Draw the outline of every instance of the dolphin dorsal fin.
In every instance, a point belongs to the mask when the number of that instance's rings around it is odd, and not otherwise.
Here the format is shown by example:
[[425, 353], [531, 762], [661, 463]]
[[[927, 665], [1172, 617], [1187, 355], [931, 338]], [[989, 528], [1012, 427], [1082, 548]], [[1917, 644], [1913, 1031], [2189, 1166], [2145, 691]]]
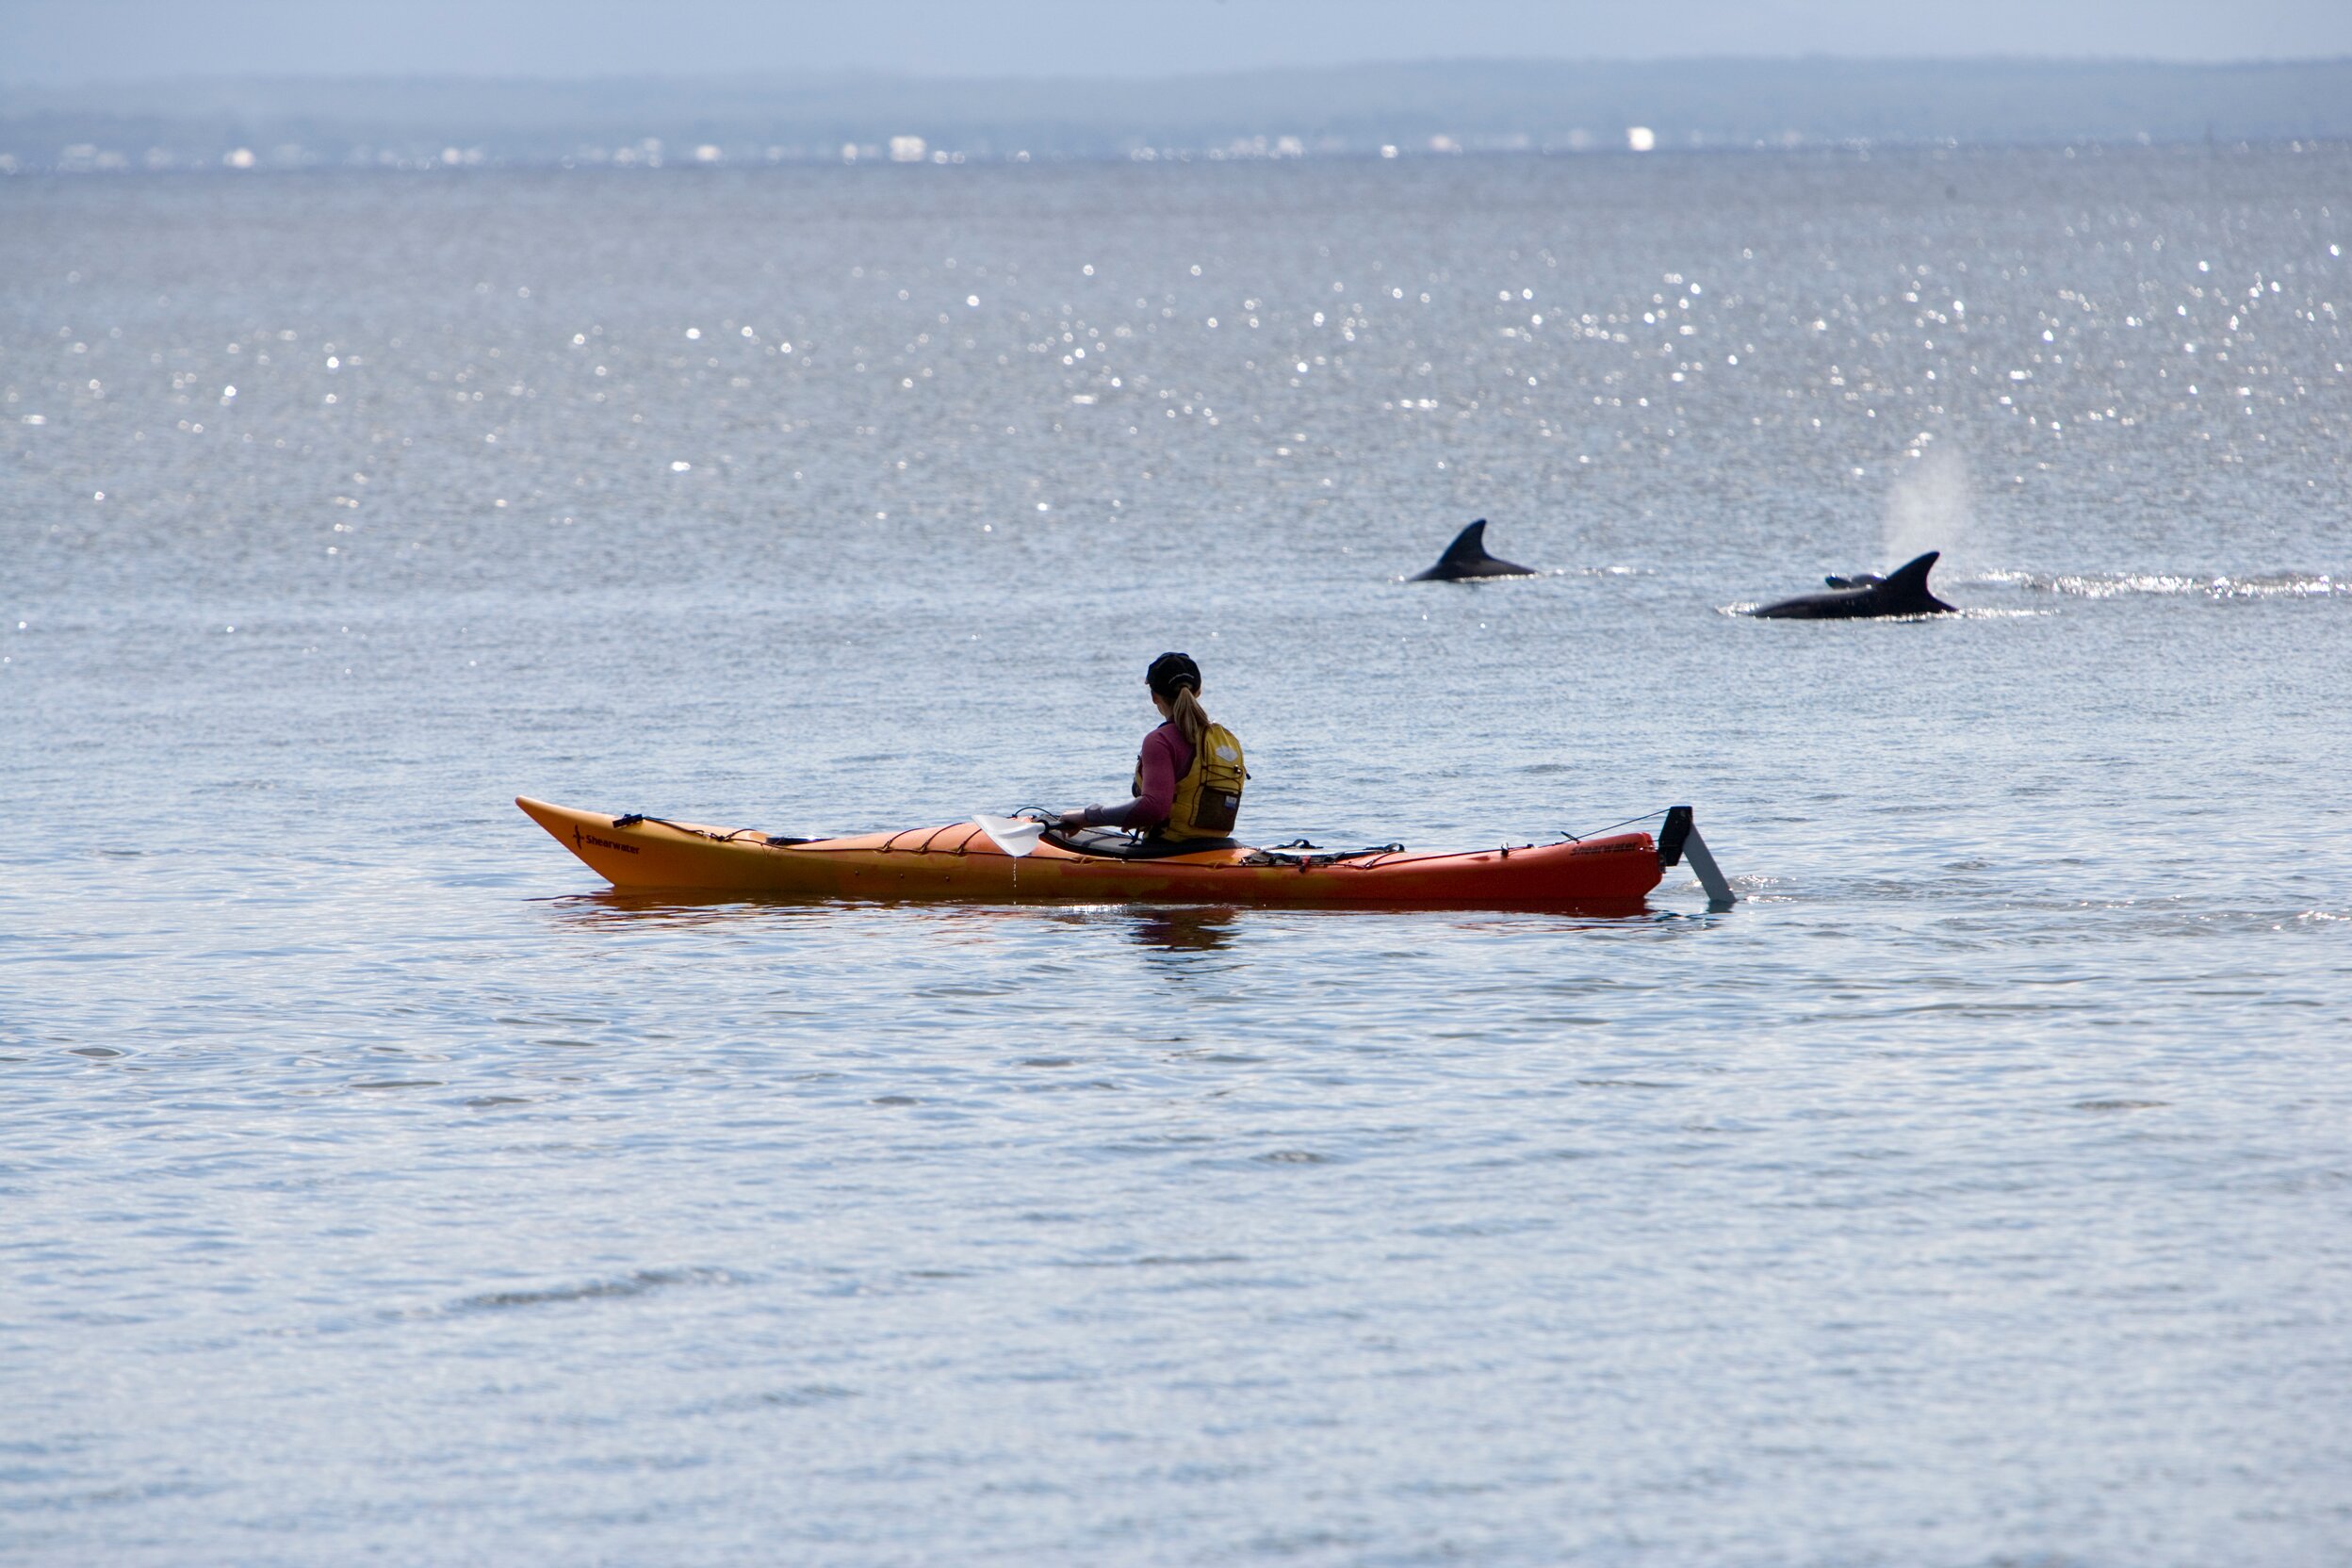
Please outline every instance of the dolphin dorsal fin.
[[1483, 532], [1488, 521], [1482, 518], [1474, 521], [1462, 531], [1441, 555], [1440, 564], [1481, 561], [1489, 558], [1483, 545]]
[[1939, 558], [1940, 551], [1930, 550], [1886, 574], [1883, 581], [1886, 588], [1899, 592], [1916, 592], [1923, 595], [1928, 593], [1927, 584], [1928, 574]]

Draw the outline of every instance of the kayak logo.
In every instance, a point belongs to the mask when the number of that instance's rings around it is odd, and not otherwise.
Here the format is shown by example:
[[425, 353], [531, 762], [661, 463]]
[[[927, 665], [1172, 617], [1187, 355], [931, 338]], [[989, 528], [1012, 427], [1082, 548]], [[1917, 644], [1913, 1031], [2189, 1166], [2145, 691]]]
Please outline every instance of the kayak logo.
[[586, 834], [580, 828], [576, 826], [573, 834], [576, 846], [590, 845], [615, 850], [632, 855], [641, 854], [641, 849], [636, 846], [609, 840], [591, 834]]

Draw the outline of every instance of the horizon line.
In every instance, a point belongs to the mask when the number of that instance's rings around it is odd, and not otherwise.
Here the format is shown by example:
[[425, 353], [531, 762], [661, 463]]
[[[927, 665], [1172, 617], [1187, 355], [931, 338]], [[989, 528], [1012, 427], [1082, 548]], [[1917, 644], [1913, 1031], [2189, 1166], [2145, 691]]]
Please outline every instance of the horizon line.
[[490, 85], [575, 86], [719, 83], [785, 86], [807, 83], [897, 82], [931, 85], [998, 83], [1096, 83], [1132, 85], [1293, 75], [1336, 75], [1358, 71], [1498, 67], [1515, 69], [1717, 65], [1816, 65], [1903, 67], [2118, 67], [2200, 72], [2303, 68], [2352, 64], [2352, 54], [2250, 57], [2213, 61], [2129, 55], [2041, 55], [2009, 52], [1970, 55], [1853, 55], [1810, 51], [1798, 54], [1693, 54], [1522, 57], [1470, 56], [1245, 67], [1148, 74], [1095, 72], [948, 74], [855, 66], [810, 70], [649, 72], [546, 74], [441, 70], [391, 73], [346, 72], [203, 72], [173, 74], [85, 78], [69, 82], [0, 77], [0, 90], [57, 92], [225, 84], [322, 85], [436, 82]]

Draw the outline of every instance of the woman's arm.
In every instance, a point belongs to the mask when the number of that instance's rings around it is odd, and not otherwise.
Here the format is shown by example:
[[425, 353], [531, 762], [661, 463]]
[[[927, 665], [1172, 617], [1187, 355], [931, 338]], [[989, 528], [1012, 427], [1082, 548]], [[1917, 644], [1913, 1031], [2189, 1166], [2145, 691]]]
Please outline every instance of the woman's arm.
[[1101, 825], [1133, 829], [1158, 826], [1168, 822], [1177, 779], [1173, 745], [1166, 729], [1156, 729], [1146, 737], [1137, 763], [1143, 788], [1139, 795], [1117, 805], [1090, 805], [1081, 812], [1064, 813], [1063, 825]]

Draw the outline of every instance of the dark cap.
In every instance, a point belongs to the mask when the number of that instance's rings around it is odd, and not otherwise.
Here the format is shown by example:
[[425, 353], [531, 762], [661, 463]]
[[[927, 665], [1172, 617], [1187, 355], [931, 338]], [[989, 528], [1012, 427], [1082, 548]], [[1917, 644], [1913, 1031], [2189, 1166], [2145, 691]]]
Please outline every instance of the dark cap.
[[1163, 653], [1152, 662], [1147, 673], [1147, 684], [1154, 694], [1171, 700], [1181, 687], [1188, 685], [1197, 694], [1201, 690], [1201, 677], [1197, 663], [1185, 653], [1170, 651]]

